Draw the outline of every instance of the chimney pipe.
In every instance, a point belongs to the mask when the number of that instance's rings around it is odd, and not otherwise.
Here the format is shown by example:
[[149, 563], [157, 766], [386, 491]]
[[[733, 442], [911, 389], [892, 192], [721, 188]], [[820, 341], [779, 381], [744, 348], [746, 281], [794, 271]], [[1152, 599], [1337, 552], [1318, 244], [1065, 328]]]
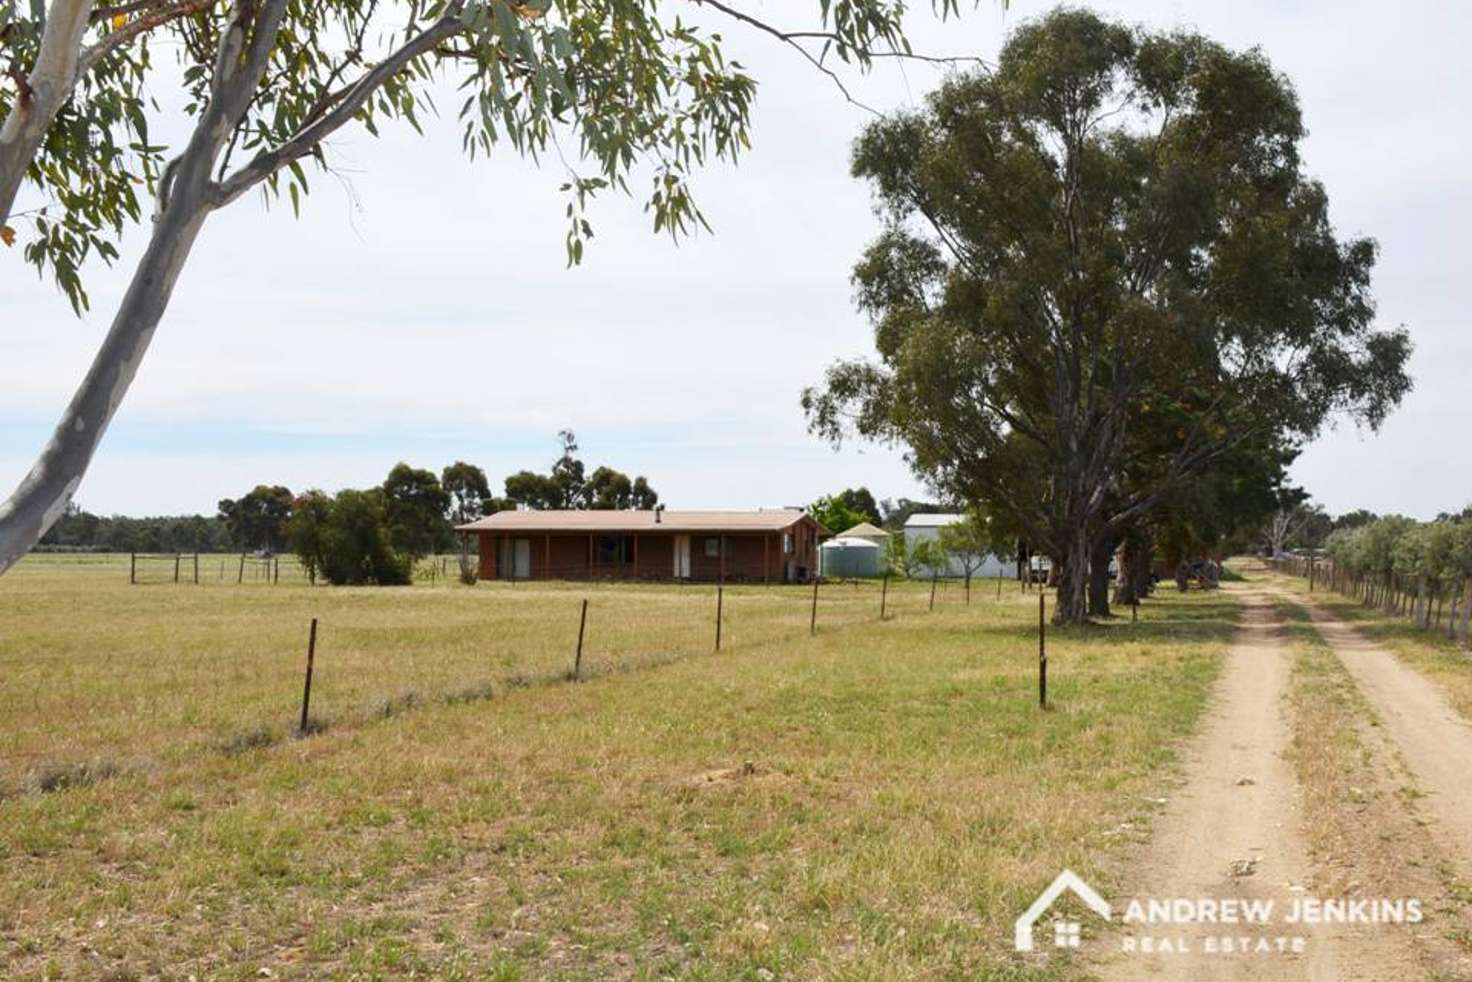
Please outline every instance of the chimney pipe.
[[664, 509], [664, 504], [659, 504], [654, 509], [654, 516], [655, 524], [661, 524], [661, 514]]

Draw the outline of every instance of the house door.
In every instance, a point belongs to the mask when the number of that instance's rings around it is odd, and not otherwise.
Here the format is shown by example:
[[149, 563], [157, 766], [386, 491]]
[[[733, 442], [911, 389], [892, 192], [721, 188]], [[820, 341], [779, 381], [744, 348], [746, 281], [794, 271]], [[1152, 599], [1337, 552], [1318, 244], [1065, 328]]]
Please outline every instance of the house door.
[[530, 579], [531, 573], [531, 539], [519, 538], [513, 541], [513, 553], [512, 574], [514, 579]]
[[673, 540], [674, 544], [673, 552], [674, 558], [673, 574], [675, 578], [685, 579], [690, 577], [690, 535], [676, 535]]

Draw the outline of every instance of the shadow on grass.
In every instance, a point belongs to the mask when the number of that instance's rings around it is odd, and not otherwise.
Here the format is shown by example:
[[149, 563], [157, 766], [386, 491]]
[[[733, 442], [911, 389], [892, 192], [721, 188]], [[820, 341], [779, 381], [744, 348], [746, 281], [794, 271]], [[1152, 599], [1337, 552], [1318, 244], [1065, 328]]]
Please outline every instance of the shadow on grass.
[[[1214, 594], [1198, 599], [1148, 601], [1140, 606], [1140, 620], [1133, 622], [1128, 608], [1108, 619], [1095, 619], [1083, 626], [1063, 626], [1047, 625], [1047, 639], [1061, 643], [1076, 642], [1092, 645], [1131, 645], [1170, 642], [1188, 643], [1230, 640], [1238, 626], [1239, 604], [1231, 595]], [[966, 629], [978, 634], [1002, 639], [1037, 638], [1036, 620], [1017, 624], [996, 624]]]

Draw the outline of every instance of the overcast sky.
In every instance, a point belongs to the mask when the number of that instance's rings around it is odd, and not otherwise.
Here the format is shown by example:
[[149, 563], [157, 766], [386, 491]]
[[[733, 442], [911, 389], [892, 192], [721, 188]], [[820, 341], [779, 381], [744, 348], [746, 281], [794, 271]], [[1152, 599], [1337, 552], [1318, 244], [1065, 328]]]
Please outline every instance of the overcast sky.
[[[536, 169], [512, 157], [465, 161], [454, 120], [374, 140], [356, 131], [334, 139], [331, 151], [352, 187], [318, 176], [300, 219], [245, 198], [209, 220], [149, 354], [77, 497], [91, 511], [134, 515], [203, 511], [262, 482], [329, 489], [378, 483], [397, 460], [437, 470], [457, 458], [480, 464], [497, 486], [508, 472], [550, 465], [559, 428], [575, 429], [586, 461], [647, 475], [671, 508], [792, 505], [858, 483], [882, 498], [923, 494], [896, 451], [872, 446], [832, 450], [807, 434], [797, 398], [832, 359], [870, 353], [870, 329], [852, 306], [848, 270], [877, 227], [866, 189], [848, 177], [848, 147], [867, 115], [844, 102], [829, 82], [768, 38], [728, 26], [728, 48], [761, 80], [751, 153], [739, 167], [710, 169], [696, 187], [715, 232], [675, 246], [652, 233], [638, 201], [607, 196], [594, 206], [595, 238], [580, 269], [564, 269], [561, 171]], [[1472, 139], [1466, 129], [1472, 4], [1383, 0], [1119, 2], [1091, 7], [1151, 27], [1194, 27], [1233, 47], [1260, 46], [1297, 85], [1309, 129], [1306, 166], [1327, 185], [1340, 232], [1376, 236], [1383, 250], [1375, 284], [1382, 322], [1411, 328], [1416, 390], [1377, 436], [1344, 425], [1307, 449], [1293, 475], [1333, 512], [1362, 507], [1429, 517], [1472, 501], [1466, 440], [1472, 347], [1456, 283], [1466, 277]], [[142, 238], [135, 230], [118, 271], [91, 271], [92, 314], [82, 319], [13, 252], [0, 251], [0, 494], [15, 486], [44, 442], [106, 327]], [[983, 3], [950, 25], [914, 18], [917, 49], [992, 58], [1010, 26], [1050, 8], [1041, 2]], [[883, 109], [915, 103], [938, 79], [933, 67], [887, 65], [853, 85], [865, 102]], [[804, 7], [796, 0], [770, 0], [760, 9], [775, 21]]]

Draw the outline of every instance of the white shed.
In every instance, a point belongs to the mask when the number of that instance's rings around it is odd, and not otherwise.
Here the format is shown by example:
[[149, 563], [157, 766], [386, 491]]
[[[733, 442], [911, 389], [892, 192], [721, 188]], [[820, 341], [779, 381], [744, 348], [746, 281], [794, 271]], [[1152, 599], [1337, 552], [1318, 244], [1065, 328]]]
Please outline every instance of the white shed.
[[[964, 521], [965, 516], [961, 514], [927, 513], [917, 513], [909, 517], [904, 526], [906, 549], [912, 549], [921, 541], [938, 541], [941, 527]], [[972, 575], [980, 577], [1015, 576], [1015, 565], [995, 555], [988, 555], [983, 560], [979, 569], [973, 571]], [[947, 577], [965, 577], [965, 568], [957, 558], [950, 557], [946, 567], [940, 570], [940, 575]], [[926, 567], [921, 575], [928, 576], [933, 572]]]

